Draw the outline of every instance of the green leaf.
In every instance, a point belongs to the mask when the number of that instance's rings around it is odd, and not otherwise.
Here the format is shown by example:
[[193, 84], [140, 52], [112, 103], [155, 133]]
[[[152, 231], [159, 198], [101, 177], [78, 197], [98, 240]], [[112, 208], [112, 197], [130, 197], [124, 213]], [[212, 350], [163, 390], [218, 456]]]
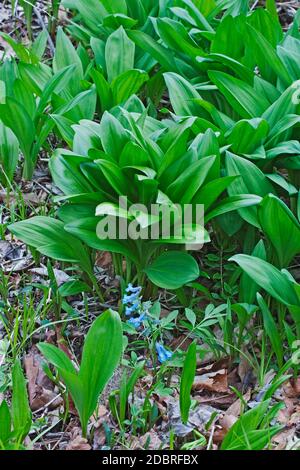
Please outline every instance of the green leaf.
[[198, 191], [193, 200], [193, 204], [204, 204], [206, 212], [210, 207], [218, 198], [231, 184], [237, 177], [233, 176], [226, 176], [224, 177], [215, 179], [211, 181], [206, 184]]
[[93, 324], [86, 337], [83, 351], [79, 377], [84, 385], [86, 417], [86, 422], [91, 415], [96, 407], [98, 398], [119, 362], [122, 354], [122, 330], [121, 321], [118, 313], [111, 310], [106, 310]]
[[[241, 278], [240, 287], [240, 293], [239, 297], [241, 302], [245, 302], [249, 304], [253, 304], [255, 300], [256, 293], [260, 290], [260, 286], [244, 272], [243, 273]], [[263, 240], [260, 240], [254, 248], [251, 254], [253, 256], [261, 259], [266, 260], [266, 251]]]
[[45, 84], [45, 88], [43, 90], [41, 98], [39, 102], [37, 110], [37, 114], [42, 113], [47, 105], [53, 93], [59, 94], [69, 83], [74, 77], [75, 65], [70, 65], [61, 69]]
[[111, 85], [111, 87], [113, 98], [113, 103], [115, 106], [121, 104], [139, 91], [142, 86], [149, 78], [147, 73], [141, 70], [133, 69], [135, 70], [129, 70], [123, 73], [114, 79]]
[[99, 317], [93, 323], [85, 339], [81, 364], [79, 372], [76, 371], [66, 354], [61, 351], [57, 348], [51, 345], [39, 344], [39, 348], [48, 360], [57, 368], [69, 391], [73, 399], [80, 416], [81, 423], [84, 437], [86, 437], [88, 421], [95, 410], [101, 393], [111, 377], [121, 358], [123, 349], [122, 332], [122, 324], [118, 313], [111, 310], [108, 310]]
[[55, 346], [51, 344], [45, 343], [39, 343], [38, 348], [51, 364], [58, 368], [62, 369], [71, 374], [77, 374], [77, 371], [74, 366], [72, 362], [65, 352]]
[[246, 119], [255, 118], [262, 115], [262, 114], [269, 106], [268, 101], [262, 96], [258, 99], [256, 91], [251, 86], [246, 83], [223, 72], [215, 71], [209, 71], [208, 74], [211, 80], [218, 88], [225, 97], [234, 110], [242, 117]]
[[[285, 118], [286, 120], [287, 115], [294, 114], [296, 113], [297, 106], [297, 102], [294, 98], [295, 92], [297, 96], [297, 87], [292, 85], [284, 91], [274, 103], [267, 107], [261, 116], [263, 120], [264, 118], [268, 122], [270, 127], [271, 133], [278, 124], [278, 120]], [[297, 82], [294, 83], [297, 85]]]
[[242, 120], [236, 123], [225, 135], [228, 143], [232, 144], [231, 148], [234, 153], [241, 154], [249, 154], [253, 153], [257, 148], [261, 146], [264, 140], [267, 136], [269, 131], [269, 126], [266, 120], [255, 118], [250, 120]]
[[273, 82], [276, 84], [277, 77], [279, 77], [287, 87], [291, 84], [292, 80], [284, 64], [279, 57], [274, 48], [261, 32], [249, 25], [248, 26], [248, 31], [249, 39], [251, 43], [251, 50], [255, 57], [256, 61], [256, 65], [258, 66], [263, 78], [267, 80], [272, 81], [272, 76], [270, 73], [271, 69], [273, 72]]
[[50, 217], [41, 216], [37, 216], [30, 219], [18, 222], [9, 226], [9, 229], [12, 233], [26, 244], [35, 248], [41, 253], [55, 259], [72, 263], [80, 263], [86, 270], [90, 269], [90, 262], [87, 253], [81, 243], [81, 242], [64, 230], [64, 224], [60, 221]]
[[169, 196], [175, 202], [179, 202], [183, 204], [187, 204], [191, 202], [192, 199], [201, 186], [205, 180], [216, 159], [216, 156], [208, 156], [197, 161], [192, 164], [168, 187], [166, 192]]
[[269, 338], [274, 352], [277, 358], [279, 368], [283, 367], [283, 362], [284, 354], [282, 341], [281, 336], [278, 330], [278, 328], [270, 311], [262, 296], [258, 292], [257, 296], [257, 300], [263, 316], [264, 325], [264, 329]]
[[[9, 180], [11, 182], [13, 178], [17, 165], [19, 157], [19, 144], [17, 139], [15, 135], [10, 128], [4, 126], [0, 120], [0, 164], [5, 172], [5, 176], [1, 170], [0, 175], [0, 182], [5, 188]], [[7, 182], [6, 176], [8, 180]]]
[[111, 82], [117, 77], [123, 73], [134, 68], [135, 44], [130, 40], [122, 26], [110, 35], [106, 43], [105, 51], [105, 55], [107, 70], [108, 81]]
[[0, 104], [0, 111], [1, 119], [5, 125], [11, 129], [17, 138], [20, 144], [21, 149], [27, 162], [30, 167], [34, 163], [31, 160], [31, 151], [32, 147], [35, 137], [36, 132], [34, 124], [30, 116], [24, 107], [19, 103], [15, 99], [6, 97], [6, 104]]
[[56, 43], [56, 48], [54, 57], [53, 62], [53, 69], [56, 74], [60, 69], [64, 69], [69, 66], [75, 66], [73, 73], [73, 79], [69, 88], [73, 97], [80, 91], [80, 82], [83, 78], [83, 69], [82, 64], [80, 58], [75, 49], [72, 43], [65, 33], [61, 27], [59, 27], [57, 32]]
[[157, 42], [157, 41], [147, 34], [141, 31], [137, 31], [128, 31], [129, 38], [133, 40], [137, 46], [149, 53], [157, 62], [167, 70], [171, 71], [178, 72], [178, 68], [174, 59], [173, 53]]
[[130, 242], [130, 240], [118, 240], [102, 239], [97, 236], [97, 225], [101, 219], [95, 216], [93, 217], [83, 217], [79, 219], [75, 219], [72, 221], [68, 221], [67, 225], [64, 227], [66, 231], [78, 238], [88, 246], [97, 250], [108, 251], [114, 253], [119, 253], [131, 259], [134, 263], [138, 264], [138, 258], [134, 248]]
[[31, 411], [29, 406], [26, 385], [25, 379], [23, 373], [20, 362], [16, 360], [13, 367], [12, 372], [12, 388], [13, 392], [12, 397], [12, 419], [14, 432], [19, 440], [20, 439], [21, 443], [27, 435], [31, 427], [32, 421]]
[[90, 70], [90, 74], [95, 84], [98, 96], [98, 98], [100, 101], [101, 112], [104, 113], [104, 112], [109, 110], [112, 106], [112, 94], [110, 85], [108, 83], [102, 74], [98, 70], [94, 69]]
[[202, 50], [194, 41], [188, 33], [186, 28], [179, 22], [173, 20], [169, 18], [156, 18], [156, 27], [160, 36], [163, 41], [169, 48], [183, 53], [192, 58], [194, 58], [199, 55], [201, 55]]
[[[284, 202], [272, 194], [270, 194], [264, 198], [258, 210], [259, 219], [262, 229], [272, 243], [277, 255], [280, 268], [287, 267], [292, 260], [300, 251], [300, 225], [296, 218]], [[275, 220], [277, 224], [273, 224]]]
[[197, 263], [193, 257], [185, 252], [175, 251], [170, 251], [164, 253], [154, 260], [144, 271], [152, 282], [159, 287], [167, 289], [175, 290], [190, 282], [194, 281], [199, 275], [199, 268]]
[[196, 116], [201, 115], [198, 113], [203, 113], [202, 108], [193, 100], [201, 99], [200, 95], [192, 85], [184, 78], [176, 73], [169, 72], [164, 74], [165, 81], [168, 89], [169, 93], [170, 100], [175, 113], [180, 116]]
[[[228, 189], [229, 196], [232, 196], [240, 194], [255, 194], [262, 197], [270, 193], [275, 192], [270, 182], [260, 169], [253, 163], [245, 158], [239, 157], [227, 151], [226, 156], [226, 168], [228, 176], [236, 176], [240, 175], [241, 177], [235, 180]], [[248, 208], [239, 210], [241, 217], [254, 226], [259, 227], [259, 222], [257, 216], [257, 208]]]
[[241, 194], [237, 195], [231, 196], [223, 200], [213, 209], [207, 214], [205, 216], [205, 224], [214, 218], [226, 213], [238, 210], [240, 211], [244, 208], [248, 208], [260, 204], [262, 200], [262, 198], [258, 196], [251, 194]]
[[2, 37], [9, 45], [14, 51], [17, 56], [22, 62], [26, 63], [35, 62], [35, 63], [39, 60], [32, 54], [31, 54], [29, 50], [21, 43], [14, 40], [9, 34], [2, 32], [0, 32], [0, 37]]
[[100, 126], [100, 134], [103, 148], [106, 154], [111, 155], [117, 162], [121, 155], [124, 148], [129, 141], [129, 135], [128, 133], [121, 124], [120, 121], [111, 114], [107, 112], [105, 112], [102, 118]]
[[3, 400], [0, 406], [0, 449], [2, 446], [4, 447], [10, 436], [11, 432], [11, 420], [10, 411], [8, 406], [5, 400]]
[[248, 275], [252, 279], [268, 293], [277, 300], [286, 305], [295, 305], [299, 306], [299, 299], [297, 295], [292, 282], [288, 280], [286, 276], [280, 271], [269, 263], [257, 257], [240, 254], [232, 257], [230, 260], [236, 262]]
[[221, 446], [221, 450], [263, 450], [271, 440], [271, 438], [281, 430], [281, 426], [266, 427], [268, 428], [262, 426], [264, 418], [270, 404], [270, 400], [266, 400], [256, 406], [255, 408], [251, 409], [242, 415], [230, 429], [223, 441]]
[[85, 157], [75, 155], [70, 152], [58, 149], [53, 155], [50, 161], [49, 167], [51, 172], [52, 177], [57, 187], [66, 195], [86, 193], [87, 192], [92, 192], [94, 188], [84, 175], [80, 172], [79, 168], [81, 164], [90, 160]]
[[185, 359], [182, 372], [180, 384], [180, 410], [182, 422], [187, 425], [191, 403], [191, 397], [190, 397], [196, 371], [196, 342], [193, 342], [189, 347]]

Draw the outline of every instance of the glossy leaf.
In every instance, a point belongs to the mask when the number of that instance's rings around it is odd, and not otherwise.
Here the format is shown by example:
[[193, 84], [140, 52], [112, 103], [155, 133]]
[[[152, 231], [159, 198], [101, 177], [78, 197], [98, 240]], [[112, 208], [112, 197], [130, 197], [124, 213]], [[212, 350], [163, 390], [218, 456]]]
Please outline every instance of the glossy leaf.
[[83, 435], [86, 436], [88, 422], [96, 408], [99, 397], [118, 364], [121, 358], [123, 348], [122, 335], [122, 327], [120, 318], [118, 313], [111, 310], [108, 310], [96, 319], [92, 325], [85, 339], [80, 368], [77, 372], [66, 354], [54, 346], [46, 343], [39, 343], [38, 347], [47, 360], [56, 367], [62, 379], [65, 383], [73, 399], [79, 414], [83, 431]]

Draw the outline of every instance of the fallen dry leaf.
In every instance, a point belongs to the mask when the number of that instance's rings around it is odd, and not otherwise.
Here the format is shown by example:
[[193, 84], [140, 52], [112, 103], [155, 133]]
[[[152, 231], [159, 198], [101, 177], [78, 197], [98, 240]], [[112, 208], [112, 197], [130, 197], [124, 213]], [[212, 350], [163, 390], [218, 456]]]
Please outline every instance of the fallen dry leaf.
[[[226, 411], [225, 415], [233, 416], [235, 417], [239, 417], [241, 412], [242, 403], [240, 399], [237, 399]], [[248, 390], [243, 396], [244, 401], [247, 403], [248, 403], [251, 397], [251, 391], [249, 388]]]
[[[38, 205], [39, 204], [45, 200], [45, 195], [41, 196], [39, 196], [35, 193], [31, 192], [29, 193], [22, 193], [22, 197], [25, 203], [30, 203], [34, 205]], [[11, 204], [16, 202], [16, 197], [15, 193], [11, 192], [12, 193], [8, 193], [5, 191], [0, 191], [0, 201]]]
[[220, 427], [221, 425], [223, 429], [227, 431], [233, 426], [238, 419], [237, 417], [226, 413], [219, 421]]
[[225, 357], [213, 363], [211, 363], [207, 365], [202, 365], [202, 367], [198, 368], [197, 367], [196, 375], [200, 375], [205, 374], [211, 372], [217, 372], [222, 369], [228, 369], [230, 365], [230, 359], [229, 357]]
[[24, 365], [26, 374], [28, 381], [28, 388], [30, 407], [32, 411], [36, 411], [46, 406], [47, 405], [50, 410], [54, 409], [61, 405], [63, 402], [62, 398], [55, 393], [53, 384], [43, 371], [41, 366], [42, 358], [38, 353], [38, 352], [33, 349], [24, 359]]
[[193, 387], [193, 390], [199, 391], [204, 390], [212, 392], [223, 393], [228, 393], [228, 386], [227, 369], [222, 369], [216, 372], [211, 372], [204, 374], [195, 376]]
[[134, 437], [132, 441], [130, 449], [134, 450], [155, 450], [162, 449], [163, 445], [163, 441], [159, 438], [158, 434], [153, 429], [140, 437]]
[[286, 397], [284, 400], [285, 406], [284, 408], [280, 409], [277, 416], [277, 420], [280, 424], [284, 424], [286, 425], [288, 424], [293, 413], [295, 409], [293, 400], [290, 398]]
[[291, 379], [286, 383], [284, 384], [283, 388], [285, 395], [289, 398], [296, 398], [300, 396], [300, 377], [299, 377], [295, 379]]
[[87, 451], [91, 450], [91, 447], [86, 439], [80, 436], [77, 436], [75, 439], [70, 442], [69, 443], [66, 448], [67, 451]]
[[[54, 275], [58, 285], [59, 286], [66, 282], [68, 282], [71, 278], [68, 274], [63, 271], [56, 268], [53, 268]], [[47, 277], [49, 276], [48, 269], [44, 266], [39, 267], [41, 268], [34, 268], [30, 270], [31, 273], [36, 274], [43, 277]]]
[[103, 405], [99, 405], [97, 412], [97, 417], [93, 416], [90, 421], [90, 428], [94, 428], [93, 435], [93, 450], [98, 450], [102, 448], [106, 443], [107, 437], [103, 424], [106, 423], [111, 427], [114, 425], [111, 419], [111, 414], [109, 410]]
[[99, 252], [101, 251], [99, 251], [96, 256], [95, 265], [104, 268], [111, 265], [112, 263], [112, 257], [110, 253], [105, 251]]
[[190, 410], [188, 423], [186, 425], [182, 423], [180, 411], [179, 406], [178, 398], [174, 397], [168, 401], [168, 421], [164, 424], [168, 429], [172, 428], [176, 436], [183, 437], [189, 435], [195, 428], [200, 432], [205, 432], [205, 426], [211, 419], [213, 414], [216, 414], [216, 416], [221, 415], [221, 411], [213, 407], [208, 405], [200, 404], [194, 409]]
[[276, 445], [275, 450], [285, 450], [287, 446], [288, 442], [290, 442], [295, 436], [296, 429], [289, 429], [283, 431], [279, 433], [275, 436], [273, 437], [272, 442]]

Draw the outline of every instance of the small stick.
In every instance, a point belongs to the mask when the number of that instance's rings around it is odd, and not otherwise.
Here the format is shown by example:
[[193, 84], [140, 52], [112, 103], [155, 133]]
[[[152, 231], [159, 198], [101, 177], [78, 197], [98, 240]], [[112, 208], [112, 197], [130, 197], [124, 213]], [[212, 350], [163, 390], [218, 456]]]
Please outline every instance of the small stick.
[[43, 19], [39, 11], [36, 7], [34, 7], [34, 11], [37, 17], [38, 21], [43, 29], [44, 30], [46, 30], [47, 34], [47, 38], [50, 50], [52, 55], [54, 55], [55, 51], [55, 47], [51, 37], [47, 29]]

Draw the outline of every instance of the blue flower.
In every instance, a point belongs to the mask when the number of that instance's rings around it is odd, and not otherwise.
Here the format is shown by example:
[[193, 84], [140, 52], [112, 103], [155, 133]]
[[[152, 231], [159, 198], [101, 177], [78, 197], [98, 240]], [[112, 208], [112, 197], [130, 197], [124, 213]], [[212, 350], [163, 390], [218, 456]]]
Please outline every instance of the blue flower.
[[133, 293], [130, 295], [124, 295], [123, 299], [122, 300], [123, 305], [127, 305], [131, 303], [132, 304], [137, 303], [137, 301], [140, 302], [139, 293], [140, 292], [135, 292], [137, 293]]
[[135, 304], [130, 307], [126, 306], [125, 310], [125, 314], [126, 316], [130, 316], [136, 312], [137, 310], [138, 305], [136, 304]]
[[156, 345], [156, 349], [158, 357], [159, 362], [162, 363], [163, 363], [171, 359], [172, 355], [173, 355], [172, 352], [168, 351], [161, 343], [157, 342]]
[[144, 314], [143, 312], [139, 317], [135, 318], [132, 318], [127, 322], [137, 329], [141, 326], [142, 323], [146, 316], [145, 312]]
[[142, 287], [139, 286], [135, 287], [130, 283], [129, 283], [126, 289], [126, 292], [129, 293], [138, 293], [139, 295], [140, 291], [141, 293]]

